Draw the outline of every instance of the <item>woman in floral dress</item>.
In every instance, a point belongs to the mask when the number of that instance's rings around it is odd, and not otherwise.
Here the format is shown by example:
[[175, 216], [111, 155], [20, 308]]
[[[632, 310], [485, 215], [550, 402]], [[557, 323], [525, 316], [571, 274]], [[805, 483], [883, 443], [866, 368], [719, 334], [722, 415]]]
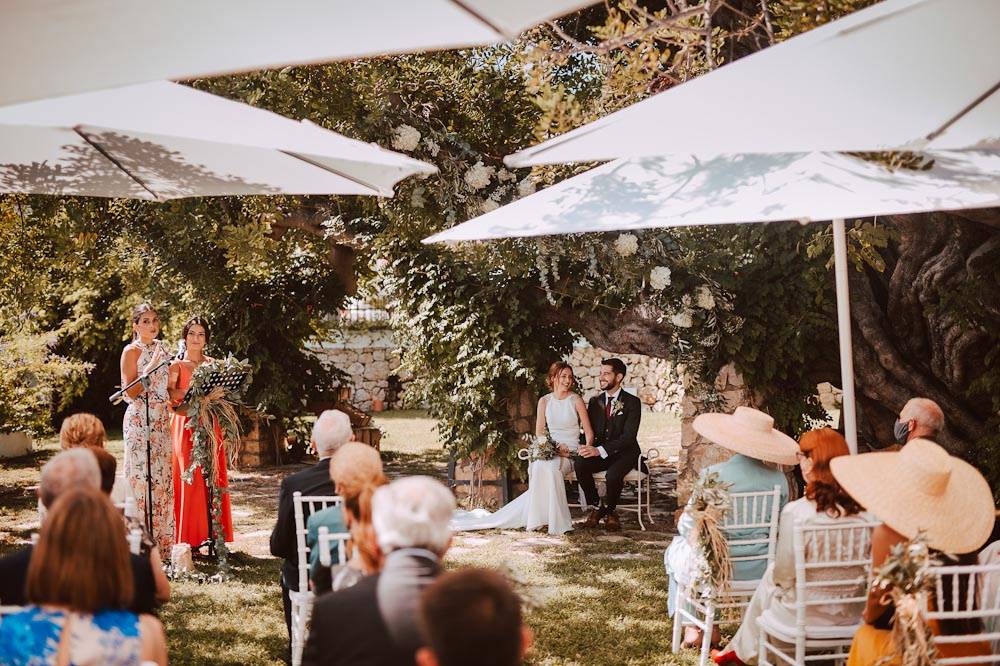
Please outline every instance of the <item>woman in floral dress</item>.
[[120, 362], [122, 386], [127, 385], [141, 375], [148, 375], [148, 388], [138, 383], [126, 393], [127, 408], [123, 423], [123, 432], [125, 441], [124, 470], [131, 495], [135, 498], [140, 514], [145, 518], [147, 509], [147, 445], [146, 400], [149, 404], [150, 477], [152, 489], [152, 535], [163, 557], [169, 556], [174, 537], [172, 458], [169, 399], [167, 390], [168, 368], [166, 364], [152, 372], [158, 366], [170, 357], [157, 337], [160, 331], [160, 323], [157, 314], [150, 305], [143, 303], [134, 309], [132, 315], [133, 340], [123, 351]]

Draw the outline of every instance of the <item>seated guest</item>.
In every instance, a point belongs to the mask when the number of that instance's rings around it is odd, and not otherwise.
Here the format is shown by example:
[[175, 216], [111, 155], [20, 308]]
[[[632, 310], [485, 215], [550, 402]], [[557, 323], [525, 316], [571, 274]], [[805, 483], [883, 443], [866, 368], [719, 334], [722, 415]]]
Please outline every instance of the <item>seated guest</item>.
[[[955, 555], [959, 565], [976, 564], [976, 552], [986, 541], [994, 526], [994, 509], [991, 489], [981, 474], [969, 464], [948, 454], [942, 447], [926, 439], [913, 439], [897, 452], [879, 452], [838, 458], [830, 464], [834, 477], [855, 500], [883, 522], [872, 534], [872, 571], [877, 570], [891, 553], [892, 546], [908, 541], [922, 531], [933, 553]], [[864, 623], [854, 637], [847, 666], [858, 666], [883, 663], [889, 666], [901, 663], [890, 632], [895, 610], [888, 591], [872, 586], [863, 615]], [[974, 618], [932, 622], [930, 629], [936, 635], [950, 636], [976, 634], [982, 631], [981, 620]], [[938, 657], [973, 657], [991, 655], [988, 641], [937, 644]], [[944, 577], [943, 599], [932, 599], [931, 604], [944, 603], [946, 610], [952, 596], [951, 577]], [[965, 590], [959, 590], [955, 598], [966, 599]]]
[[[80, 488], [88, 488], [100, 491], [100, 469], [90, 449], [78, 448], [61, 452], [48, 461], [42, 468], [38, 494], [43, 507], [50, 507], [63, 493]], [[28, 546], [0, 559], [0, 605], [23, 605], [27, 603], [26, 589], [29, 567], [34, 547]], [[136, 613], [153, 613], [156, 607], [157, 586], [154, 576], [153, 567], [149, 558], [138, 555], [131, 555], [131, 563], [133, 576], [132, 587], [134, 591], [129, 608]], [[48, 521], [47, 517], [42, 524], [43, 530]], [[122, 542], [126, 542], [122, 527]], [[169, 597], [169, 585], [165, 593]]]
[[[86, 448], [105, 449], [106, 443], [106, 431], [100, 419], [90, 413], [79, 413], [68, 416], [64, 419], [60, 429], [60, 446], [64, 451], [73, 448]], [[124, 477], [112, 475], [110, 489], [104, 492], [110, 495], [113, 502], [119, 503], [124, 502], [126, 495], [126, 485]], [[102, 480], [102, 489], [108, 481]]]
[[421, 601], [421, 622], [428, 645], [417, 650], [416, 659], [418, 666], [519, 666], [533, 642], [533, 632], [522, 624], [521, 600], [503, 576], [491, 570], [470, 568], [444, 574], [424, 591]]
[[[314, 589], [317, 593], [339, 589], [355, 584], [364, 576], [375, 572], [378, 567], [375, 551], [374, 531], [371, 526], [371, 498], [377, 488], [387, 483], [378, 451], [369, 445], [351, 442], [341, 447], [330, 460], [330, 476], [343, 501], [342, 507], [333, 507], [317, 512], [309, 517], [307, 542], [310, 550], [311, 568]], [[348, 562], [342, 563], [337, 556], [332, 557], [335, 567], [324, 567], [319, 564], [318, 529], [322, 526], [327, 527], [331, 533], [350, 531], [352, 536], [353, 554]]]
[[[329, 475], [329, 460], [335, 451], [352, 438], [353, 433], [348, 415], [338, 410], [326, 410], [318, 417], [312, 429], [311, 441], [320, 460], [314, 465], [286, 477], [281, 481], [277, 520], [270, 537], [270, 551], [273, 556], [284, 558], [280, 579], [285, 620], [290, 644], [291, 640], [291, 606], [289, 590], [298, 591], [299, 584], [298, 571], [298, 558], [293, 500], [296, 490], [304, 495], [331, 496], [337, 494]], [[308, 507], [303, 508], [308, 514]]]
[[[788, 481], [780, 465], [796, 465], [799, 448], [794, 439], [774, 429], [772, 416], [755, 409], [740, 406], [731, 415], [718, 413], [698, 415], [693, 424], [695, 431], [712, 442], [735, 453], [728, 461], [702, 469], [701, 479], [713, 473], [734, 493], [771, 491], [777, 485], [780, 489], [780, 506], [784, 505], [789, 497]], [[689, 535], [693, 527], [693, 518], [686, 510], [678, 522], [678, 534], [663, 555], [668, 578], [668, 611], [672, 617], [675, 612], [676, 596], [681, 588], [691, 584], [700, 557], [692, 546]], [[733, 562], [731, 580], [737, 581], [761, 579], [767, 566], [764, 559]], [[766, 543], [737, 546], [731, 549], [730, 557], [765, 556], [769, 549]], [[725, 532], [729, 540], [767, 539], [768, 528]], [[697, 645], [702, 639], [700, 630], [690, 625], [685, 627], [684, 646]]]
[[894, 437], [897, 445], [903, 445], [914, 439], [921, 438], [936, 441], [944, 425], [945, 418], [943, 412], [936, 402], [926, 398], [916, 397], [906, 402], [894, 424]]
[[[774, 562], [757, 588], [745, 613], [742, 624], [725, 651], [713, 658], [717, 664], [756, 664], [758, 649], [758, 633], [757, 618], [766, 610], [789, 626], [796, 624], [793, 532], [796, 522], [810, 528], [870, 520], [870, 515], [860, 514], [860, 507], [838, 484], [830, 471], [830, 460], [850, 454], [844, 436], [829, 428], [807, 431], [800, 439], [799, 465], [806, 484], [805, 496], [789, 503], [782, 509]], [[806, 623], [812, 625], [852, 626], [857, 624], [861, 610], [858, 604], [824, 604], [807, 607]], [[864, 570], [847, 571], [849, 578], [864, 576]]]
[[376, 490], [372, 499], [372, 520], [382, 561], [381, 570], [352, 586], [318, 597], [314, 606], [310, 630], [304, 651], [303, 664], [378, 666], [414, 664], [414, 653], [425, 644], [418, 623], [418, 609], [421, 592], [438, 576], [441, 560], [450, 544], [451, 536], [449, 525], [455, 506], [454, 496], [442, 483], [428, 477], [417, 476], [400, 479]]
[[0, 664], [135, 664], [150, 662], [165, 666], [167, 662], [166, 642], [162, 625], [156, 618], [127, 610], [132, 601], [133, 587], [128, 548], [121, 518], [108, 498], [95, 488], [77, 487], [62, 493], [52, 506], [31, 559], [27, 579], [27, 595], [30, 605], [18, 612], [4, 616], [0, 622]]

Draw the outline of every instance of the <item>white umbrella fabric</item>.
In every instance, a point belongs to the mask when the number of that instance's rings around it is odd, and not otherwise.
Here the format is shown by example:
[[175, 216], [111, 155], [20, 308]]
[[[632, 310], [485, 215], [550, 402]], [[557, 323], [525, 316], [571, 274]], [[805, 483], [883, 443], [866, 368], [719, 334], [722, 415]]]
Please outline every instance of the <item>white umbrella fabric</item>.
[[845, 434], [852, 452], [858, 452], [844, 218], [1000, 206], [1000, 151], [957, 151], [932, 154], [934, 165], [929, 171], [890, 170], [856, 158], [835, 153], [719, 156], [713, 158], [677, 157], [623, 159], [603, 165], [426, 239], [425, 242], [458, 241], [715, 224], [793, 220], [833, 220], [836, 282]]
[[0, 96], [1, 105], [163, 79], [185, 79], [299, 64], [308, 64], [388, 54], [481, 45], [513, 38], [529, 27], [586, 6], [595, 0], [262, 0], [171, 0], [163, 2], [137, 2], [133, 0], [5, 0], [0, 6]]
[[410, 175], [435, 173], [434, 166], [370, 144], [348, 138], [307, 122], [297, 122], [276, 114], [170, 82], [154, 82], [0, 108], [0, 192], [121, 197], [159, 200], [185, 197], [242, 194], [348, 194], [392, 196], [394, 183]]
[[1000, 22], [1000, 3], [995, 0], [888, 0], [746, 57], [593, 122], [507, 157], [507, 165], [517, 167], [550, 163], [601, 161], [618, 158], [678, 154], [797, 153], [822, 151], [939, 150], [1000, 148], [1000, 40], [995, 32]]

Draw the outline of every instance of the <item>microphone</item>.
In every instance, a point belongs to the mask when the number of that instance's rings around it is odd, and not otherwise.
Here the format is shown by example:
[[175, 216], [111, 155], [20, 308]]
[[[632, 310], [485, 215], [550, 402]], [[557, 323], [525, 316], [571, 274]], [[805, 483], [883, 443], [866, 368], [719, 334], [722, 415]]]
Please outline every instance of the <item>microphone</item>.
[[[186, 341], [182, 339], [178, 341], [177, 352], [161, 363], [156, 369], [175, 360], [183, 359], [186, 353]], [[109, 401], [116, 406], [125, 399], [126, 388], [122, 388], [109, 397]], [[141, 381], [145, 384], [147, 375], [143, 374], [138, 377], [136, 381]], [[162, 350], [164, 348], [161, 341], [157, 340], [156, 343]]]

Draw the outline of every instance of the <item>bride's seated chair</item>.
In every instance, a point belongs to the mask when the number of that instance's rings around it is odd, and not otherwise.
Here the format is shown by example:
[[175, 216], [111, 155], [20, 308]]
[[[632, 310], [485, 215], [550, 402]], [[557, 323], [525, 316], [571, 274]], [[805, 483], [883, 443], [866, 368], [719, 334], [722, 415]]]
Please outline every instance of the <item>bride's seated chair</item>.
[[309, 516], [318, 511], [342, 504], [342, 498], [338, 496], [307, 496], [296, 490], [293, 494], [293, 506], [295, 525], [296, 546], [298, 559], [298, 591], [288, 590], [291, 603], [292, 657], [293, 666], [301, 664], [308, 623], [315, 597], [310, 589], [309, 576], [310, 561], [307, 540], [307, 520]]
[[[642, 510], [645, 509], [647, 520], [652, 524], [656, 524], [651, 515], [651, 478], [654, 468], [649, 466], [649, 462], [660, 457], [659, 449], [651, 448], [644, 452], [641, 452], [637, 460], [636, 467], [627, 474], [624, 479], [626, 484], [632, 483], [636, 484], [636, 493], [637, 497], [635, 506], [621, 505], [618, 508], [624, 511], [636, 511], [641, 530], [646, 530], [643, 520]], [[602, 487], [605, 482], [605, 472], [601, 471], [593, 475], [594, 480]], [[579, 491], [580, 501], [576, 503], [569, 502], [569, 507], [585, 509], [582, 490]], [[518, 451], [518, 457], [522, 460], [527, 460], [530, 454], [526, 447]], [[565, 476], [566, 480], [576, 482], [576, 474], [571, 468]]]
[[[672, 632], [672, 652], [676, 654], [680, 650], [682, 625], [691, 624], [703, 631], [703, 638], [700, 651], [699, 666], [707, 666], [716, 613], [722, 611], [745, 610], [754, 592], [761, 582], [760, 578], [749, 580], [732, 580], [728, 590], [705, 589], [701, 594], [691, 594], [687, 584], [678, 584]], [[737, 533], [748, 530], [767, 530], [766, 536], [761, 538], [727, 539], [729, 547], [767, 544], [764, 554], [730, 557], [732, 563], [760, 561], [764, 570], [773, 563], [776, 548], [778, 526], [781, 509], [781, 489], [777, 485], [771, 491], [736, 493], [730, 493], [730, 508], [721, 527], [726, 533]]]

